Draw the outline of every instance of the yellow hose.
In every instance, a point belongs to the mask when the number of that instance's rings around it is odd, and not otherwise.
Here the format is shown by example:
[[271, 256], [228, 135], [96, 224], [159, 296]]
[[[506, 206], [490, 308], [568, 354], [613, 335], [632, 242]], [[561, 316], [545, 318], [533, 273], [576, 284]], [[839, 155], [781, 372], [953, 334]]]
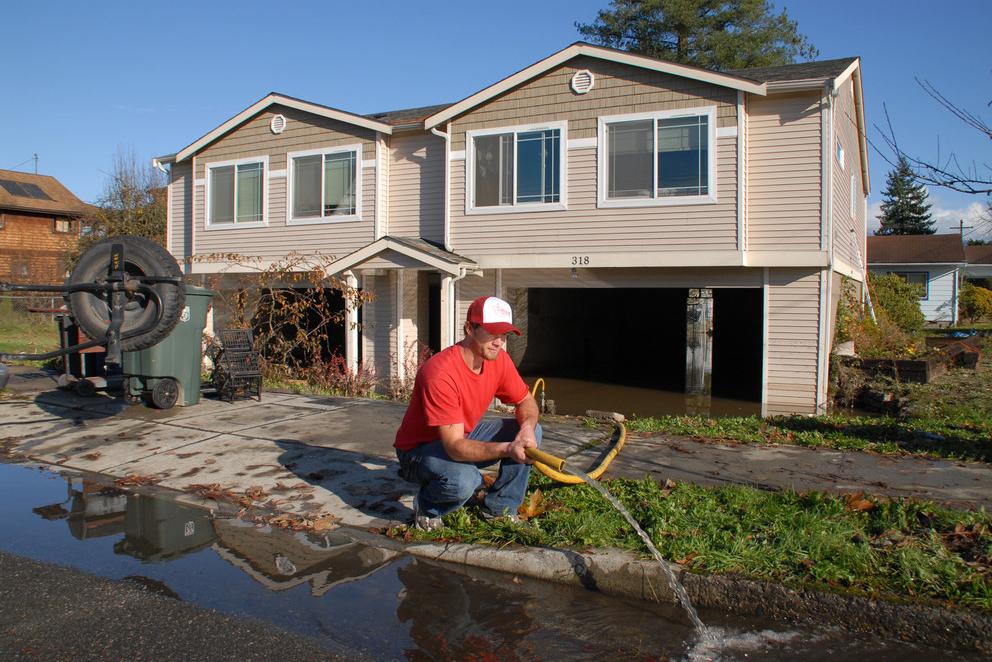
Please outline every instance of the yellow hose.
[[[584, 482], [581, 478], [570, 473], [563, 473], [565, 460], [536, 449], [527, 449], [526, 454], [534, 460], [533, 465], [542, 474], [556, 481], [566, 484], [578, 484]], [[616, 437], [612, 447], [597, 466], [586, 473], [590, 477], [596, 480], [604, 473], [610, 464], [623, 447], [626, 439], [626, 428], [621, 422], [614, 421]]]
[[543, 388], [545, 383], [543, 378], [538, 378], [535, 382], [531, 392], [532, 396], [536, 397], [537, 392], [539, 384]]

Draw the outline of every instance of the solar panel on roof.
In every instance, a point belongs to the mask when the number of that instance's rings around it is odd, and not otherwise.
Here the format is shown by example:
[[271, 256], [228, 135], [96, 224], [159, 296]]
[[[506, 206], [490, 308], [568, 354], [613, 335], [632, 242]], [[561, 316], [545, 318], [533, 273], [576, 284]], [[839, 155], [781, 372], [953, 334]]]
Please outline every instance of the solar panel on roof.
[[53, 200], [38, 185], [31, 183], [19, 182], [11, 180], [0, 179], [0, 185], [9, 193], [15, 196], [41, 200]]
[[24, 188], [32, 198], [42, 200], [52, 200], [52, 198], [45, 193], [37, 184], [31, 183], [21, 183], [22, 188]]
[[29, 197], [26, 191], [24, 190], [19, 182], [3, 179], [5, 180], [0, 180], [0, 185], [12, 195], [23, 197]]

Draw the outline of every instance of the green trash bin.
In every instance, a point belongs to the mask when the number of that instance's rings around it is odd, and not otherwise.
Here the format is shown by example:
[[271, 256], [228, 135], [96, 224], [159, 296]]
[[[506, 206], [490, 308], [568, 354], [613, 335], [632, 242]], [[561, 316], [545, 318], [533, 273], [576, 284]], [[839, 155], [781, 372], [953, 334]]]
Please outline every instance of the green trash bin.
[[125, 394], [133, 401], [146, 396], [156, 408], [168, 409], [175, 405], [186, 406], [197, 404], [200, 397], [202, 358], [202, 335], [206, 322], [207, 312], [215, 292], [205, 288], [187, 285], [186, 303], [177, 325], [167, 337], [154, 346], [141, 350], [124, 353]]

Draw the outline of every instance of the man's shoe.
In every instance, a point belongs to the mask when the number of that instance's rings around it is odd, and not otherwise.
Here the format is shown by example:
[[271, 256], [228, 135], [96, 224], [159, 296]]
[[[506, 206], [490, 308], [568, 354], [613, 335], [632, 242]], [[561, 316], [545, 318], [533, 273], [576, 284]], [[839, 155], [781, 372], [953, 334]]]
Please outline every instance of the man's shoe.
[[481, 513], [484, 520], [489, 521], [499, 521], [508, 522], [514, 524], [519, 524], [523, 522], [516, 513], [509, 513], [498, 515], [489, 511], [482, 507]]
[[415, 509], [414, 526], [417, 530], [424, 531], [433, 531], [441, 529], [443, 526], [442, 518], [425, 515], [420, 513], [419, 505], [418, 503]]

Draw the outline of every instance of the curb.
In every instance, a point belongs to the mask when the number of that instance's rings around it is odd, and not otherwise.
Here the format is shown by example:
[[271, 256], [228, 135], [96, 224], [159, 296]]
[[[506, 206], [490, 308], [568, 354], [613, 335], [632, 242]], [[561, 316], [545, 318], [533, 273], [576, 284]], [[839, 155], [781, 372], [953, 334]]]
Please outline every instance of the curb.
[[[992, 614], [922, 605], [905, 605], [809, 589], [795, 589], [779, 584], [724, 575], [701, 575], [687, 572], [678, 566], [670, 566], [685, 586], [694, 606], [771, 618], [840, 626], [853, 631], [950, 649], [992, 652]], [[406, 553], [432, 560], [465, 564], [599, 591], [605, 594], [669, 604], [678, 602], [657, 562], [637, 558], [633, 553], [613, 549], [599, 549], [589, 552], [547, 548], [494, 548], [464, 544], [413, 543], [405, 547]]]

